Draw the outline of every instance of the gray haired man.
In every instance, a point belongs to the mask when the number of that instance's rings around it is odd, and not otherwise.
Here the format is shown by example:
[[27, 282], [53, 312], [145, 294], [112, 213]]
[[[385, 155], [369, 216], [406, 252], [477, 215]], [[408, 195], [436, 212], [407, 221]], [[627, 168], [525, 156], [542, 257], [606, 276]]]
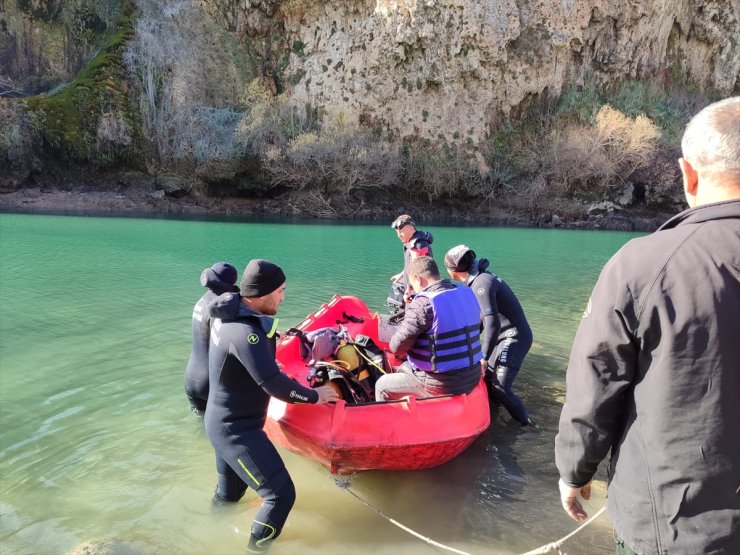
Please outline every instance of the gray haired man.
[[590, 483], [600, 461], [610, 452], [608, 497], [609, 513], [616, 533], [618, 553], [740, 554], [740, 312], [740, 96], [709, 105], [692, 119], [684, 133], [680, 163], [688, 209], [669, 220], [655, 234], [630, 241], [604, 266], [575, 337], [567, 373], [567, 398], [561, 414], [555, 449], [562, 505], [570, 516], [579, 521], [587, 517], [577, 497], [590, 497]]

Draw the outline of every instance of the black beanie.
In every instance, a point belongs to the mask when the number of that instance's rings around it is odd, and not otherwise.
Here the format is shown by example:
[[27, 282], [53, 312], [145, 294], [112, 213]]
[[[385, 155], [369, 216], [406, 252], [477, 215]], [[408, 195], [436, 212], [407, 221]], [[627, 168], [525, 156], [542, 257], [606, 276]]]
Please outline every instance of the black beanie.
[[240, 294], [244, 297], [259, 297], [270, 294], [283, 284], [286, 280], [283, 270], [278, 266], [266, 260], [260, 259], [253, 259], [247, 265], [243, 273], [240, 285]]

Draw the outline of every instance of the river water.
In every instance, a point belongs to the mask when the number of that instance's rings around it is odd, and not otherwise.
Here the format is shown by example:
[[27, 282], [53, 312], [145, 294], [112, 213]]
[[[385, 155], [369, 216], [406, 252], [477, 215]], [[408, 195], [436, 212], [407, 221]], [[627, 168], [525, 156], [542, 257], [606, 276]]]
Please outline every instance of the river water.
[[[268, 258], [282, 265], [288, 277], [286, 299], [280, 309], [281, 330], [289, 328], [336, 293], [361, 296], [374, 310], [383, 310], [390, 276], [401, 269], [401, 246], [389, 226], [341, 223], [197, 221], [0, 214], [0, 552], [16, 554], [62, 554], [91, 539], [114, 538], [145, 553], [232, 554], [244, 553], [250, 523], [261, 501], [251, 492], [238, 504], [217, 512], [210, 507], [216, 477], [212, 451], [200, 421], [191, 416], [182, 388], [183, 371], [189, 354], [191, 308], [203, 291], [198, 282], [201, 269], [223, 259], [242, 269], [251, 257]], [[491, 428], [458, 458], [437, 468], [419, 472], [366, 472], [354, 477], [351, 489], [379, 511], [430, 539], [469, 553], [521, 553], [562, 537], [577, 526], [560, 510], [552, 444], [564, 391], [564, 374], [572, 338], [591, 289], [604, 262], [635, 233], [430, 226], [438, 259], [454, 244], [468, 243], [515, 289], [532, 324], [535, 340], [515, 386], [541, 429], [524, 430], [503, 411], [494, 413]], [[298, 500], [272, 554], [439, 553], [438, 549], [400, 529], [338, 487], [320, 464], [281, 450], [298, 490]], [[606, 514], [564, 545], [569, 554], [612, 553], [614, 547]], [[587, 508], [593, 513], [604, 503], [604, 491], [599, 488]]]

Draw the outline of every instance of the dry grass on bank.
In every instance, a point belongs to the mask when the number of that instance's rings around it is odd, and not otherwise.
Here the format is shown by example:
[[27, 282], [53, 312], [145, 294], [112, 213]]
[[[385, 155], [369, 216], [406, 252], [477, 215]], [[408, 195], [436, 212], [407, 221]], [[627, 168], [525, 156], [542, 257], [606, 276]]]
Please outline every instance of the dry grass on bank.
[[545, 154], [542, 158], [541, 173], [553, 186], [565, 193], [580, 189], [589, 189], [602, 194], [609, 193], [612, 189], [620, 187], [636, 170], [646, 166], [652, 159], [658, 147], [661, 132], [649, 118], [642, 116], [631, 118], [609, 105], [604, 105], [597, 114], [592, 124], [572, 123], [562, 128], [554, 128], [547, 137], [547, 146], [544, 150]]

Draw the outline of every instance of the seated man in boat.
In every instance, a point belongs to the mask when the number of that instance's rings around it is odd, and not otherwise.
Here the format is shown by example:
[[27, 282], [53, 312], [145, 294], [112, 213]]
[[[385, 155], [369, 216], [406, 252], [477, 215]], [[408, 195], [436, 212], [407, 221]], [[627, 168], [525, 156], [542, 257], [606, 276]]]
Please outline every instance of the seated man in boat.
[[275, 330], [277, 321], [273, 319], [284, 296], [286, 278], [281, 268], [266, 260], [251, 260], [244, 271], [240, 285], [240, 294], [224, 293], [211, 304], [211, 315], [214, 319], [211, 329], [209, 356], [209, 373], [210, 389], [205, 415], [206, 434], [215, 451], [218, 479], [214, 502], [237, 502], [251, 486], [264, 501], [253, 519], [248, 548], [250, 552], [265, 551], [273, 540], [278, 537], [295, 501], [295, 488], [280, 456], [263, 430], [270, 398], [274, 396], [288, 403], [322, 403], [335, 401], [339, 398], [331, 387], [323, 386], [313, 389], [307, 388], [281, 372], [275, 361], [276, 341]]
[[421, 256], [410, 261], [407, 272], [410, 286], [416, 294], [407, 306], [403, 320], [389, 342], [391, 352], [407, 356], [407, 361], [394, 373], [384, 375], [376, 382], [375, 397], [377, 401], [397, 399], [409, 395], [420, 398], [449, 394], [470, 393], [481, 380], [480, 310], [474, 293], [467, 287], [454, 285], [449, 279], [442, 280], [436, 263], [430, 256]]

